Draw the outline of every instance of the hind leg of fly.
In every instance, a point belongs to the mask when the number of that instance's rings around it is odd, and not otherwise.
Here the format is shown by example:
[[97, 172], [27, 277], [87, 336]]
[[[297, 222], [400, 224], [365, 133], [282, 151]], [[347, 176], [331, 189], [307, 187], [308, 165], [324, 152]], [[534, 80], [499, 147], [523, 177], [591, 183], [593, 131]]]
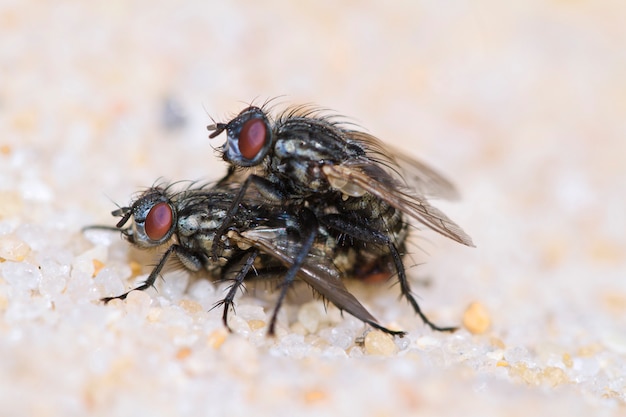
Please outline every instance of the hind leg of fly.
[[414, 310], [420, 317], [432, 330], [449, 332], [457, 330], [455, 327], [441, 327], [431, 322], [422, 311], [417, 301], [413, 295], [407, 278], [405, 269], [399, 252], [395, 244], [388, 235], [362, 224], [358, 224], [339, 215], [333, 214], [320, 217], [319, 222], [331, 229], [347, 235], [357, 240], [364, 242], [387, 246], [396, 268], [400, 285], [402, 295], [411, 305]]
[[280, 291], [269, 325], [268, 334], [272, 336], [275, 334], [275, 326], [278, 313], [290, 286], [294, 281], [296, 276], [312, 247], [318, 232], [318, 225], [317, 220], [314, 214], [305, 208], [301, 213], [301, 226], [305, 229], [302, 233], [304, 241], [299, 249], [298, 253], [293, 260], [281, 282], [280, 287]]

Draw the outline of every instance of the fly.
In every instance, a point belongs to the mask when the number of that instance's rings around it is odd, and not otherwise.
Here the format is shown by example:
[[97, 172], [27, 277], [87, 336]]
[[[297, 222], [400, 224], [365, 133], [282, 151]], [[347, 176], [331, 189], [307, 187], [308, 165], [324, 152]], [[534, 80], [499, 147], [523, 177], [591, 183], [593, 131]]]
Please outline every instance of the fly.
[[[265, 107], [249, 106], [227, 123], [217, 123], [207, 126], [211, 139], [226, 131], [227, 140], [220, 150], [224, 160], [232, 166], [221, 183], [228, 183], [234, 178], [240, 178], [247, 167], [255, 169], [242, 181], [242, 186], [215, 235], [215, 244], [212, 249], [214, 259], [220, 246], [220, 240], [235, 218], [241, 202], [245, 202], [248, 189], [253, 185], [265, 198], [279, 203], [283, 202], [311, 210], [321, 225], [333, 233], [343, 236], [363, 248], [359, 253], [368, 255], [370, 265], [356, 273], [365, 276], [382, 264], [392, 263], [397, 273], [402, 294], [425, 323], [434, 330], [453, 331], [455, 327], [441, 327], [431, 322], [424, 314], [412, 293], [401, 258], [408, 233], [408, 218], [412, 218], [428, 228], [464, 245], [473, 246], [471, 238], [442, 212], [428, 203], [428, 197], [434, 195], [448, 197], [456, 194], [453, 185], [441, 175], [424, 164], [406, 157], [397, 155], [373, 136], [350, 128], [333, 117], [309, 106], [295, 106], [272, 118]], [[375, 242], [375, 248], [368, 251], [368, 242]]]
[[[228, 328], [227, 316], [230, 309], [234, 307], [234, 298], [246, 280], [280, 276], [279, 295], [270, 320], [268, 334], [274, 334], [276, 319], [288, 289], [296, 279], [302, 280], [328, 301], [373, 327], [393, 335], [405, 335], [402, 331], [391, 330], [381, 325], [346, 288], [342, 279], [344, 275], [336, 266], [333, 260], [345, 256], [343, 247], [332, 245], [337, 240], [318, 224], [314, 214], [307, 208], [294, 213], [287, 207], [268, 204], [261, 200], [242, 204], [236, 216], [230, 223], [228, 231], [223, 237], [217, 259], [212, 258], [213, 240], [233, 202], [235, 183], [219, 184], [213, 188], [203, 187], [189, 188], [175, 193], [171, 187], [153, 187], [147, 190], [129, 206], [115, 210], [112, 215], [122, 217], [115, 227], [132, 244], [140, 248], [166, 248], [157, 264], [144, 283], [121, 295], [103, 298], [104, 302], [125, 298], [132, 291], [151, 288], [170, 257], [175, 256], [185, 268], [191, 271], [207, 270], [219, 279], [228, 279], [232, 281], [225, 297], [214, 307], [223, 306], [223, 323]], [[112, 229], [106, 226], [91, 226], [90, 228]]]

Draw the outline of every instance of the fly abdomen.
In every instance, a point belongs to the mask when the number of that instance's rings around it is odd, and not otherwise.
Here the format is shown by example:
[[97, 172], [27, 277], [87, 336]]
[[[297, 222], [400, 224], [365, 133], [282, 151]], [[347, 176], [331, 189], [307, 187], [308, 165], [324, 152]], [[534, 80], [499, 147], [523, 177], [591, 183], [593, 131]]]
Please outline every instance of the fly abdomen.
[[341, 205], [340, 212], [349, 214], [349, 216], [366, 224], [371, 228], [387, 235], [397, 245], [403, 243], [406, 238], [408, 231], [408, 225], [404, 218], [403, 213], [385, 202], [372, 196], [371, 194], [366, 194], [361, 197], [350, 197], [340, 203]]

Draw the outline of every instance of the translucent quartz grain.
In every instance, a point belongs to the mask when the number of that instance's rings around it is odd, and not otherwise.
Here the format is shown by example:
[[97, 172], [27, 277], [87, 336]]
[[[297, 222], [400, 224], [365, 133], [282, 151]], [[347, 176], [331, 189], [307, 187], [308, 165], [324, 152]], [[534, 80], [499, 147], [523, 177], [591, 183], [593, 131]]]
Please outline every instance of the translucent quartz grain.
[[391, 356], [397, 352], [397, 347], [392, 336], [381, 331], [375, 330], [368, 333], [365, 337], [364, 346], [366, 353], [372, 355], [387, 356]]

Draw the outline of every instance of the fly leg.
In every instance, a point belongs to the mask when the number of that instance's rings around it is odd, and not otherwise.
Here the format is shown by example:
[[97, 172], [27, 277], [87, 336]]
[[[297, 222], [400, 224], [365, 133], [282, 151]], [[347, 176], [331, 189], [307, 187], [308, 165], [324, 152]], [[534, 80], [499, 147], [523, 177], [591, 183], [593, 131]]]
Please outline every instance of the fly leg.
[[221, 246], [221, 238], [227, 231], [236, 215], [241, 203], [244, 199], [247, 189], [253, 184], [265, 198], [275, 201], [280, 201], [283, 195], [283, 193], [272, 183], [264, 178], [251, 174], [246, 179], [241, 185], [239, 191], [233, 201], [231, 206], [222, 220], [222, 224], [220, 226], [215, 232], [211, 252], [212, 261], [217, 261], [218, 257], [218, 251]]
[[301, 214], [301, 225], [303, 228], [302, 234], [304, 241], [297, 254], [293, 260], [291, 265], [287, 271], [280, 286], [281, 290], [274, 309], [269, 325], [268, 334], [272, 336], [275, 334], [275, 326], [278, 313], [286, 295], [289, 287], [291, 285], [310, 251], [317, 236], [318, 232], [318, 223], [314, 213], [304, 208]]
[[130, 292], [137, 291], [143, 291], [153, 286], [158, 276], [172, 254], [176, 254], [186, 268], [196, 272], [202, 268], [203, 264], [199, 257], [178, 245], [174, 244], [167, 249], [156, 266], [151, 272], [147, 279], [140, 285], [118, 296], [110, 297], [105, 297], [100, 300], [107, 303], [114, 299], [124, 300]]
[[259, 252], [258, 250], [252, 250], [247, 253], [247, 257], [241, 268], [237, 273], [236, 277], [233, 279], [233, 283], [229, 286], [228, 291], [224, 299], [215, 304], [212, 309], [223, 305], [224, 307], [222, 318], [224, 326], [230, 331], [232, 331], [228, 324], [228, 311], [232, 308], [234, 312], [234, 299], [237, 292], [242, 286], [245, 279], [253, 265], [256, 258]]
[[320, 222], [327, 227], [334, 230], [347, 235], [357, 240], [364, 242], [371, 242], [375, 244], [387, 246], [396, 268], [401, 289], [401, 293], [407, 300], [426, 325], [428, 325], [432, 330], [450, 332], [455, 331], [457, 327], [441, 327], [431, 322], [422, 311], [417, 301], [413, 295], [410, 286], [402, 260], [395, 243], [391, 240], [389, 236], [377, 230], [369, 228], [365, 225], [355, 223], [339, 215], [333, 214], [320, 217]]

